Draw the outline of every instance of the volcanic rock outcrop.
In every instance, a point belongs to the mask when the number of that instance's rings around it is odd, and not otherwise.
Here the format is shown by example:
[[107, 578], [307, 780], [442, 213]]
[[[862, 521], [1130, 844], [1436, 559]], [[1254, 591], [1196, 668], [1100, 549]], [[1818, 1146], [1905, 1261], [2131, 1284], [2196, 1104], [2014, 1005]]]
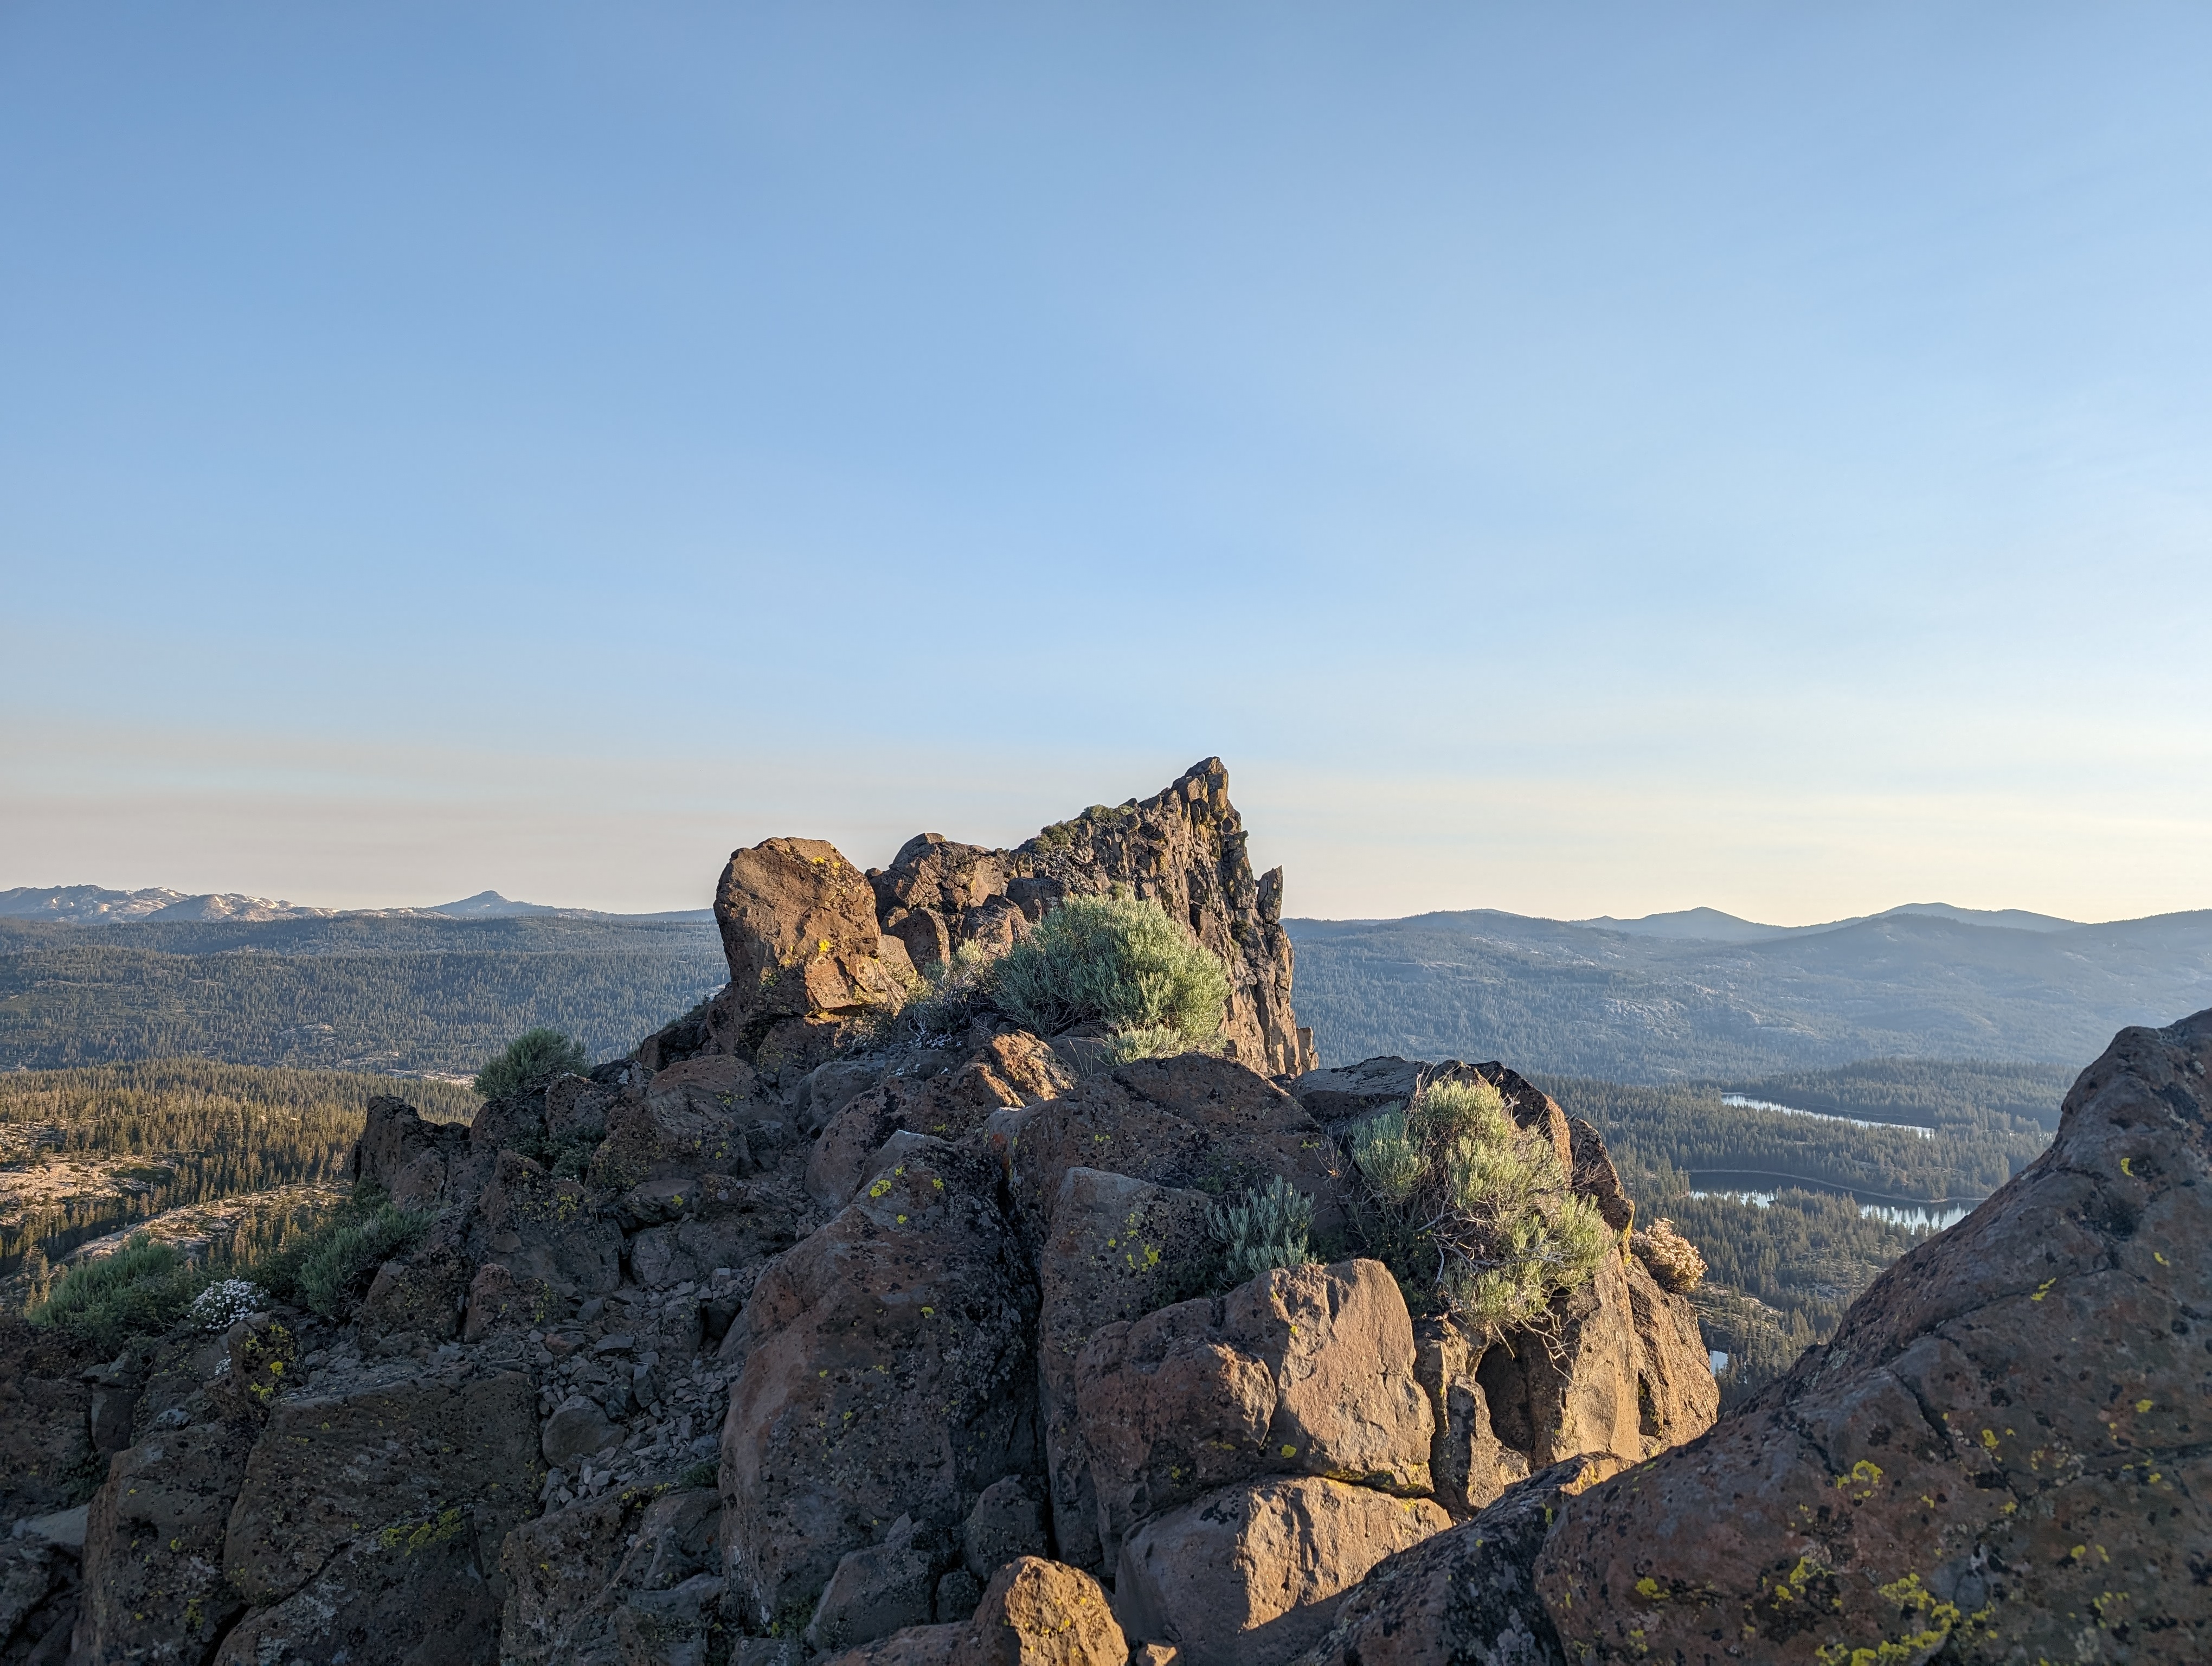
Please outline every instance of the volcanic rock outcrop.
[[[872, 875], [815, 841], [777, 839], [733, 856], [717, 897], [731, 985], [633, 1055], [486, 1105], [470, 1127], [432, 1125], [397, 1098], [371, 1104], [353, 1178], [419, 1212], [422, 1237], [360, 1281], [337, 1317], [276, 1308], [211, 1333], [182, 1330], [102, 1362], [17, 1326], [0, 1332], [8, 1519], [45, 1524], [0, 1541], [0, 1662], [383, 1662], [795, 1666], [843, 1655], [860, 1663], [1275, 1666], [1296, 1655], [1549, 1659], [1568, 1641], [1629, 1651], [1625, 1615], [1656, 1639], [1698, 1606], [1762, 1598], [1786, 1533], [1823, 1600], [1880, 1558], [1837, 1523], [1901, 1494], [1910, 1390], [1876, 1395], [1890, 1447], [1861, 1443], [1885, 1479], [1868, 1497], [1849, 1408], [1801, 1417], [1778, 1400], [1755, 1414], [1747, 1452], [1778, 1454], [1753, 1479], [1706, 1468], [1738, 1435], [1709, 1437], [1717, 1397], [1692, 1311], [1630, 1250], [1634, 1210], [1597, 1135], [1503, 1065], [1385, 1060], [1322, 1071], [1292, 1012], [1279, 873], [1254, 879], [1220, 765], [1209, 761], [1151, 800], [1089, 812], [1005, 853], [921, 838]], [[1531, 1331], [1494, 1336], [1421, 1311], [1366, 1245], [1346, 1136], [1355, 1121], [1438, 1082], [1480, 1078], [1609, 1225], [1602, 1262]], [[915, 966], [1013, 943], [1060, 901], [1116, 889], [1158, 902], [1229, 966], [1228, 1053], [1109, 1063], [1078, 1037], [1031, 1035], [979, 1004], [949, 1033], [881, 1021], [914, 991]], [[2021, 1415], [1974, 1424], [1948, 1480], [1928, 1469], [1928, 1554], [1880, 1582], [1966, 1608], [1959, 1511], [2111, 1462], [2124, 1440], [2159, 1441], [2156, 1477], [2117, 1471], [2079, 1497], [2117, 1522], [2124, 1481], [2145, 1510], [2191, 1480], [2177, 1363], [2201, 1306], [2163, 1308], [2108, 1280], [2145, 1367], [2095, 1384], [2110, 1448], [2025, 1444]], [[2166, 1253], [2193, 1174], [2155, 1128], [2115, 1152], [2123, 1185], [2069, 1178], [2057, 1203], [2085, 1222], [2019, 1300], [2082, 1327], [2103, 1322], [2074, 1262]], [[1231, 1282], [1217, 1237], [1218, 1207], [1279, 1180], [1311, 1201], [1314, 1262]], [[1853, 1330], [1799, 1373], [1804, 1394], [1897, 1352], [1905, 1319]], [[1772, 1517], [1733, 1554], [1684, 1525], [1692, 1512], [1741, 1513], [1738, 1490]], [[1957, 1338], [1972, 1392], [2042, 1393], [2005, 1377]], [[2132, 1541], [2075, 1525], [2082, 1561]], [[2136, 1583], [2130, 1598], [2183, 1613], [2171, 1583]], [[2119, 1073], [2094, 1097], [2140, 1108]]]
[[1480, 1517], [1382, 1566], [1345, 1607], [1306, 1666], [1402, 1666], [1451, 1662], [1764, 1661], [1851, 1666], [1923, 1661], [2185, 1663], [2212, 1659], [2212, 1011], [2160, 1030], [2127, 1029], [2074, 1085], [2052, 1147], [1962, 1221], [1893, 1265], [1850, 1309], [1835, 1336], [1711, 1433], [1599, 1485], [1577, 1466], [1533, 1478]]
[[732, 974], [730, 985], [706, 1007], [647, 1041], [640, 1055], [652, 1067], [703, 1051], [734, 1054], [757, 1066], [769, 1082], [787, 1091], [835, 1051], [854, 1018], [899, 999], [914, 973], [951, 962], [963, 945], [1003, 949], [1066, 897], [1123, 892], [1157, 903], [1224, 961], [1232, 988], [1222, 1030], [1231, 1056], [1266, 1074], [1299, 1073], [1316, 1065], [1311, 1033], [1297, 1026], [1291, 999], [1294, 955], [1281, 922], [1282, 870], [1254, 877], [1241, 818], [1228, 798], [1226, 767], [1216, 757], [1198, 763], [1152, 799], [1092, 807], [1011, 850], [985, 849], [926, 832], [907, 842], [887, 868], [862, 874], [830, 846], [817, 841], [776, 838], [732, 854], [716, 895], [715, 910]]

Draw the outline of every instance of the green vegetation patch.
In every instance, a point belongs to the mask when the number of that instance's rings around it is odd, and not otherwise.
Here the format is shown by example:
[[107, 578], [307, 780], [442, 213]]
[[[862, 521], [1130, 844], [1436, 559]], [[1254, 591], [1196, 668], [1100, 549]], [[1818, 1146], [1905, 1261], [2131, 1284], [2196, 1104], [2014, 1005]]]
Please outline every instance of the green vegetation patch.
[[1219, 958], [1152, 902], [1111, 897], [1070, 898], [1047, 914], [1036, 928], [991, 965], [988, 978], [989, 996], [1000, 1010], [1042, 1037], [1051, 1037], [1088, 1022], [1121, 1034], [1167, 1031], [1186, 1049], [1217, 1034], [1230, 994], [1229, 977]]
[[422, 1238], [432, 1219], [430, 1213], [400, 1210], [380, 1193], [362, 1189], [317, 1228], [246, 1270], [276, 1299], [302, 1307], [328, 1319], [343, 1319], [351, 1311], [383, 1262], [410, 1250]]
[[33, 1324], [46, 1326], [88, 1341], [103, 1352], [118, 1349], [133, 1339], [161, 1335], [182, 1319], [207, 1279], [173, 1248], [141, 1235], [112, 1255], [73, 1267], [27, 1316]]
[[1517, 1128], [1494, 1085], [1480, 1080], [1436, 1082], [1407, 1106], [1382, 1110], [1354, 1128], [1351, 1151], [1361, 1180], [1359, 1225], [1372, 1253], [1391, 1268], [1415, 1311], [1445, 1311], [1473, 1328], [1492, 1334], [1547, 1328], [1557, 1296], [1586, 1284], [1616, 1242], [1592, 1202], [1574, 1194], [1544, 1129]]
[[475, 1091], [489, 1101], [533, 1091], [565, 1074], [583, 1074], [588, 1067], [588, 1057], [582, 1044], [559, 1031], [542, 1026], [527, 1030], [479, 1068], [474, 1080]]

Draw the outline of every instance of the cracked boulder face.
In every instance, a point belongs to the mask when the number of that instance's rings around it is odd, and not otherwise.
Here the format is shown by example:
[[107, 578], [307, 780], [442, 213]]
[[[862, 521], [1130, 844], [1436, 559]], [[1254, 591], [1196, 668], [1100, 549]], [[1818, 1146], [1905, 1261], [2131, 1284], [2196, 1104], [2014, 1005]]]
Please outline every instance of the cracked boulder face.
[[279, 1401], [250, 1457], [226, 1540], [222, 1569], [230, 1584], [250, 1600], [264, 1602], [288, 1596], [321, 1575], [342, 1547], [366, 1535], [382, 1543], [444, 1542], [464, 1530], [489, 1544], [493, 1559], [505, 1534], [528, 1513], [538, 1487], [538, 1421], [532, 1385], [520, 1371], [476, 1378], [413, 1377], [356, 1394]]
[[1397, 1284], [1380, 1262], [1361, 1260], [1267, 1272], [1220, 1298], [1199, 1298], [1103, 1329], [1084, 1353], [1077, 1377], [1080, 1435], [1098, 1505], [1098, 1532], [1109, 1560], [1138, 1522], [1231, 1481], [1280, 1472], [1326, 1476], [1392, 1492], [1427, 1494], [1433, 1418], [1427, 1395], [1415, 1378], [1413, 1327]]
[[1388, 1557], [1413, 1547], [1449, 1525], [1449, 1517], [1430, 1499], [1405, 1499], [1316, 1476], [1228, 1487], [1148, 1521], [1121, 1549], [1115, 1582], [1115, 1611], [1132, 1641], [1170, 1644], [1190, 1666], [1273, 1666], [1299, 1653], [1327, 1633], [1341, 1598]]
[[1126, 1064], [1036, 1108], [1021, 1122], [1007, 1152], [1010, 1188], [1026, 1233], [1041, 1241], [1065, 1175], [1076, 1166], [1109, 1170], [1157, 1185], [1194, 1190], [1218, 1198], [1282, 1177], [1316, 1201], [1314, 1231], [1322, 1237], [1342, 1229], [1346, 1161], [1328, 1135], [1293, 1097], [1251, 1069], [1226, 1060], [1196, 1053]]
[[837, 1216], [767, 1268], [723, 1343], [723, 1360], [737, 1369], [720, 1444], [728, 1577], [757, 1624], [805, 1623], [842, 1557], [871, 1543], [901, 1515], [946, 1527], [961, 1520], [992, 1481], [1038, 1468], [1034, 1389], [1035, 1290], [1026, 1262], [999, 1207], [995, 1168], [939, 1141], [921, 1140], [920, 1147], [878, 1173]]
[[[870, 882], [829, 842], [808, 838], [774, 838], [732, 853], [717, 890], [714, 909], [731, 980], [710, 1006], [691, 1051], [736, 1055], [755, 1066], [765, 1080], [789, 1087], [831, 1055], [854, 1018], [902, 1000], [914, 971], [902, 941], [880, 933]], [[670, 1045], [664, 1039], [655, 1051], [665, 1061]]]
[[2162, 1030], [2125, 1030], [2069, 1092], [2053, 1146], [1961, 1223], [1909, 1254], [1856, 1302], [1834, 1338], [1708, 1437], [1570, 1501], [1535, 1565], [1537, 1588], [1571, 1660], [1594, 1662], [1732, 1657], [1776, 1662], [2065, 1659], [2184, 1663], [2212, 1659], [2212, 1012]]

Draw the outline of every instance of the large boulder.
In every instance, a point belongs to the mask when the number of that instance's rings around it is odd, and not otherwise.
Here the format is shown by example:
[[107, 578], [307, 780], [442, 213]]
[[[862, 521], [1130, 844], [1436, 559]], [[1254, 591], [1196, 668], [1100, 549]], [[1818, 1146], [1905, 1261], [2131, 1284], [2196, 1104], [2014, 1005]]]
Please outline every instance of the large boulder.
[[1084, 1353], [1077, 1377], [1079, 1435], [1097, 1502], [1099, 1538], [1109, 1560], [1139, 1522], [1231, 1481], [1276, 1472], [1332, 1476], [1404, 1493], [1427, 1493], [1433, 1419], [1428, 1397], [1416, 1378], [1412, 1322], [1394, 1278], [1379, 1262], [1363, 1260], [1266, 1273], [1221, 1298], [1199, 1298], [1103, 1329]]
[[1036, 1472], [1033, 1347], [1036, 1297], [1025, 1262], [999, 1208], [995, 1169], [941, 1142], [928, 1142], [865, 1185], [850, 1206], [765, 1269], [723, 1344], [723, 1359], [737, 1367], [720, 1446], [726, 1547], [732, 1586], [757, 1624], [805, 1620], [841, 1559], [903, 1514], [947, 1526], [962, 1519], [982, 1490], [1003, 1475]]
[[1566, 1498], [1592, 1485], [1610, 1467], [1577, 1458], [1557, 1465], [1512, 1487], [1472, 1522], [1462, 1523], [1383, 1560], [1340, 1602], [1328, 1633], [1298, 1658], [1298, 1666], [1567, 1666], [1551, 1620], [1536, 1595], [1530, 1569]]
[[1099, 1535], [1098, 1504], [1079, 1424], [1077, 1389], [1084, 1352], [1099, 1331], [1189, 1298], [1205, 1287], [1219, 1256], [1208, 1231], [1206, 1195], [1082, 1166], [1066, 1170], [1051, 1212], [1049, 1231], [1039, 1255], [1039, 1387], [1054, 1527], [1061, 1560], [1093, 1570], [1111, 1566]]
[[939, 1578], [957, 1558], [957, 1547], [945, 1530], [918, 1523], [904, 1514], [892, 1524], [881, 1542], [845, 1554], [821, 1594], [805, 1633], [807, 1643], [817, 1651], [832, 1652], [911, 1626], [967, 1616], [937, 1615], [933, 1607]]
[[117, 1455], [90, 1505], [83, 1556], [84, 1596], [70, 1656], [73, 1666], [106, 1666], [112, 1662], [144, 1662], [172, 1666], [206, 1660], [245, 1605], [245, 1597], [223, 1578], [226, 1530], [255, 1434], [250, 1422], [210, 1418], [178, 1426], [181, 1407], [157, 1416], [147, 1439]]
[[[222, 1572], [230, 1586], [250, 1601], [265, 1604], [289, 1596], [326, 1571], [339, 1550], [357, 1541], [422, 1531], [444, 1542], [465, 1529], [492, 1556], [507, 1532], [532, 1510], [540, 1474], [536, 1396], [527, 1378], [517, 1371], [474, 1377], [458, 1372], [406, 1377], [362, 1391], [325, 1395], [309, 1393], [277, 1402], [246, 1464], [223, 1545]], [[372, 1559], [357, 1565], [368, 1578], [381, 1565]]]
[[250, 1612], [225, 1638], [213, 1666], [260, 1666], [271, 1661], [389, 1661], [410, 1666], [480, 1666], [498, 1640], [499, 1602], [483, 1570], [497, 1557], [497, 1541], [480, 1539], [481, 1528], [457, 1506], [420, 1522], [393, 1523], [380, 1533], [349, 1541], [303, 1587], [280, 1602]]
[[1265, 1077], [1233, 1061], [1196, 1053], [1123, 1065], [1041, 1105], [1024, 1119], [1008, 1149], [1011, 1189], [1031, 1241], [1043, 1240], [1064, 1175], [1077, 1166], [1111, 1170], [1156, 1184], [1221, 1195], [1261, 1186], [1279, 1176], [1316, 1199], [1316, 1231], [1322, 1236], [1341, 1228], [1346, 1163], [1331, 1138], [1296, 1101]]
[[[506, 1593], [498, 1657], [510, 1666], [626, 1661], [625, 1634], [696, 1631], [699, 1596], [720, 1597], [720, 1582], [714, 1578], [711, 1594], [694, 1583], [716, 1572], [720, 1497], [710, 1489], [629, 1489], [615, 1491], [537, 1517], [512, 1531], [498, 1554]], [[667, 1594], [688, 1589], [686, 1597], [671, 1602]]]
[[[116, 1433], [127, 1434], [129, 1407], [137, 1398], [126, 1373], [102, 1370], [94, 1350], [52, 1329], [33, 1326], [15, 1315], [0, 1315], [0, 1522], [33, 1517], [66, 1507], [83, 1494], [76, 1490], [80, 1478], [96, 1468], [93, 1435], [100, 1434], [105, 1452], [117, 1450]], [[83, 1380], [89, 1367], [96, 1381]]]
[[1316, 1476], [1227, 1487], [1148, 1522], [1121, 1547], [1114, 1603], [1123, 1629], [1133, 1642], [1171, 1644], [1188, 1666], [1277, 1666], [1320, 1639], [1328, 1629], [1340, 1601], [1380, 1562], [1449, 1526], [1449, 1517], [1431, 1499], [1406, 1499]]
[[830, 1666], [1127, 1666], [1129, 1648], [1105, 1594], [1095, 1579], [1079, 1570], [1036, 1556], [1024, 1556], [1002, 1566], [985, 1590], [972, 1620], [911, 1626], [836, 1656]]
[[848, 1021], [878, 1006], [899, 1005], [912, 978], [912, 965], [899, 939], [884, 939], [877, 921], [874, 894], [866, 879], [830, 844], [816, 839], [775, 838], [732, 853], [717, 890], [714, 908], [731, 979], [706, 1016], [702, 1052], [735, 1055], [755, 1065], [769, 1082], [792, 1087], [834, 1050]]
[[434, 1208], [443, 1201], [454, 1172], [471, 1153], [469, 1126], [457, 1122], [433, 1123], [400, 1098], [378, 1095], [368, 1101], [363, 1130], [349, 1156], [349, 1177], [357, 1184], [381, 1189], [402, 1208]]
[[620, 1281], [621, 1229], [603, 1216], [591, 1191], [578, 1182], [557, 1177], [521, 1153], [510, 1150], [500, 1152], [491, 1183], [483, 1192], [479, 1207], [489, 1235], [489, 1261], [507, 1268], [520, 1281], [532, 1282], [565, 1298], [588, 1298], [614, 1290]]
[[1855, 1303], [1835, 1335], [1709, 1436], [1570, 1501], [1535, 1563], [1536, 1586], [1572, 1660], [1704, 1659], [1716, 1637], [1760, 1661], [2106, 1659], [2177, 1663], [2212, 1658], [2212, 1593], [2201, 1547], [2212, 1542], [2212, 1450], [2199, 1427], [2212, 1396], [2212, 1012], [2160, 1030], [2125, 1030], [2069, 1093], [2053, 1146], [1960, 1224], [1911, 1252]]

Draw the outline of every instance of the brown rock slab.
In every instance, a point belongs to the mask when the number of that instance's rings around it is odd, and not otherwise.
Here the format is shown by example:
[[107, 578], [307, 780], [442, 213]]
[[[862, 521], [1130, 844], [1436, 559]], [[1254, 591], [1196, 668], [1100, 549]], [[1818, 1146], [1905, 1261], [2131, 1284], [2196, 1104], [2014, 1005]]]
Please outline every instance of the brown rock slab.
[[1081, 1571], [1037, 1556], [1025, 1556], [1000, 1568], [987, 1586], [973, 1622], [975, 1658], [992, 1666], [1126, 1666], [1128, 1651], [1125, 1637], [1097, 1581]]
[[70, 1657], [80, 1666], [103, 1666], [108, 1662], [195, 1663], [205, 1659], [246, 1603], [223, 1577], [222, 1560], [227, 1526], [255, 1433], [248, 1422], [211, 1420], [157, 1431], [148, 1439], [117, 1455], [89, 1509], [83, 1562], [84, 1595]]
[[349, 1176], [356, 1183], [380, 1188], [404, 1209], [434, 1207], [443, 1199], [450, 1168], [468, 1155], [471, 1147], [470, 1129], [461, 1123], [430, 1123], [401, 1098], [380, 1095], [369, 1099], [362, 1133], [349, 1157]]
[[1049, 1228], [1049, 1213], [1066, 1171], [1079, 1166], [1114, 1171], [1152, 1183], [1222, 1196], [1283, 1177], [1316, 1200], [1316, 1231], [1324, 1234], [1340, 1227], [1345, 1162], [1328, 1134], [1286, 1092], [1235, 1061], [1191, 1054], [1122, 1066], [1040, 1106], [1027, 1116], [1010, 1149], [1010, 1184], [1027, 1234], [1041, 1243]]
[[1411, 1493], [1428, 1492], [1433, 1417], [1428, 1396], [1416, 1378], [1413, 1325], [1395, 1282], [1381, 1262], [1360, 1260], [1267, 1273], [1219, 1298], [1197, 1298], [1101, 1331], [1085, 1352], [1076, 1378], [1080, 1441], [1098, 1505], [1098, 1535], [1109, 1558], [1140, 1521], [1231, 1481], [1273, 1473], [1325, 1475]]
[[1449, 1515], [1428, 1499], [1405, 1499], [1315, 1476], [1226, 1487], [1146, 1523], [1121, 1547], [1114, 1604], [1126, 1633], [1136, 1641], [1172, 1644], [1189, 1666], [1278, 1666], [1322, 1638], [1341, 1599], [1380, 1562], [1450, 1526]]
[[284, 1598], [317, 1576], [340, 1548], [364, 1535], [442, 1521], [455, 1509], [478, 1541], [494, 1545], [532, 1508], [540, 1475], [535, 1395], [526, 1377], [511, 1372], [480, 1377], [426, 1376], [343, 1396], [306, 1395], [277, 1402], [246, 1463], [223, 1544], [222, 1575], [247, 1600], [264, 1603]]
[[1535, 1566], [1538, 1590], [1572, 1659], [1701, 1658], [1717, 1633], [1747, 1657], [1776, 1663], [1863, 1658], [2202, 1660], [2212, 1657], [2212, 1596], [2202, 1547], [2212, 1542], [2212, 1454], [2204, 1427], [2212, 1398], [2212, 1012], [2161, 1030], [2127, 1029], [2075, 1085], [2052, 1147], [1960, 1224], [1911, 1252], [1856, 1302], [1835, 1336], [1712, 1433], [1571, 1501]]
[[1471, 1522], [1449, 1529], [1382, 1561], [1343, 1600], [1326, 1635], [1298, 1658], [1298, 1666], [1567, 1666], [1549, 1616], [1536, 1595], [1530, 1569], [1568, 1494], [1594, 1483], [1599, 1471], [1586, 1460], [1570, 1460], [1516, 1486]]
[[480, 1566], [495, 1557], [497, 1546], [481, 1546], [466, 1513], [457, 1507], [421, 1523], [397, 1523], [383, 1533], [356, 1540], [337, 1553], [303, 1588], [280, 1602], [250, 1612], [224, 1639], [213, 1666], [259, 1666], [269, 1661], [379, 1661], [398, 1666], [477, 1666], [498, 1656], [500, 1605]]
[[881, 1542], [848, 1553], [841, 1559], [820, 1596], [805, 1635], [809, 1645], [818, 1651], [832, 1652], [941, 1618], [933, 1613], [933, 1599], [939, 1577], [954, 1553], [943, 1533], [917, 1526], [911, 1517], [902, 1515], [892, 1524]]
[[[1202, 1193], [1161, 1186], [1092, 1168], [1067, 1169], [1051, 1210], [1049, 1232], [1038, 1256], [1041, 1302], [1038, 1347], [1040, 1394], [1054, 1525], [1061, 1560], [1095, 1570], [1109, 1565], [1099, 1535], [1097, 1499], [1078, 1422], [1077, 1385], [1083, 1352], [1102, 1329], [1188, 1299], [1203, 1288], [1219, 1256], [1206, 1224], [1209, 1199]], [[987, 1579], [998, 1565], [975, 1570]]]
[[89, 1439], [94, 1404], [102, 1401], [110, 1410], [101, 1432], [107, 1451], [128, 1441], [115, 1442], [117, 1412], [126, 1426], [136, 1390], [120, 1383], [96, 1387], [82, 1380], [81, 1373], [99, 1361], [92, 1348], [10, 1314], [0, 1316], [0, 1521], [39, 1515], [70, 1505], [82, 1478], [100, 1472]]
[[843, 1031], [840, 1022], [902, 999], [913, 970], [902, 944], [881, 936], [870, 883], [831, 844], [816, 839], [777, 838], [732, 853], [717, 891], [714, 909], [731, 976], [706, 1016], [703, 1054], [734, 1055], [753, 1065], [772, 1083], [793, 1087], [832, 1051]]
[[[548, 1666], [550, 1662], [678, 1659], [703, 1637], [717, 1610], [723, 1583], [715, 1575], [720, 1498], [710, 1489], [650, 1490], [621, 1489], [533, 1517], [509, 1533], [498, 1554], [505, 1593], [499, 1656], [509, 1666]], [[647, 1642], [664, 1648], [662, 1656], [643, 1649]]]
[[615, 1223], [603, 1218], [589, 1189], [574, 1181], [556, 1177], [542, 1165], [514, 1151], [500, 1152], [493, 1177], [478, 1205], [490, 1232], [495, 1260], [520, 1281], [536, 1281], [564, 1297], [601, 1295], [616, 1288], [620, 1280], [621, 1231]]
[[833, 1666], [1127, 1666], [1129, 1650], [1107, 1596], [1096, 1580], [1081, 1571], [1037, 1556], [1025, 1556], [1002, 1567], [984, 1591], [971, 1621], [911, 1626], [836, 1657]]
[[997, 1206], [997, 1173], [988, 1163], [940, 1144], [884, 1170], [836, 1218], [766, 1268], [723, 1344], [723, 1359], [738, 1363], [721, 1439], [726, 1539], [732, 1592], [759, 1625], [806, 1616], [843, 1554], [870, 1544], [900, 1514], [949, 1523], [993, 1481], [1037, 1469], [1034, 1380], [1035, 1293], [1024, 1260]]
[[1430, 1464], [1435, 1498], [1457, 1519], [1489, 1507], [1510, 1487], [1529, 1477], [1528, 1454], [1499, 1440], [1490, 1420], [1487, 1395], [1475, 1372], [1484, 1351], [1481, 1340], [1471, 1340], [1447, 1318], [1425, 1317], [1416, 1326], [1416, 1375], [1428, 1393], [1437, 1421]]

